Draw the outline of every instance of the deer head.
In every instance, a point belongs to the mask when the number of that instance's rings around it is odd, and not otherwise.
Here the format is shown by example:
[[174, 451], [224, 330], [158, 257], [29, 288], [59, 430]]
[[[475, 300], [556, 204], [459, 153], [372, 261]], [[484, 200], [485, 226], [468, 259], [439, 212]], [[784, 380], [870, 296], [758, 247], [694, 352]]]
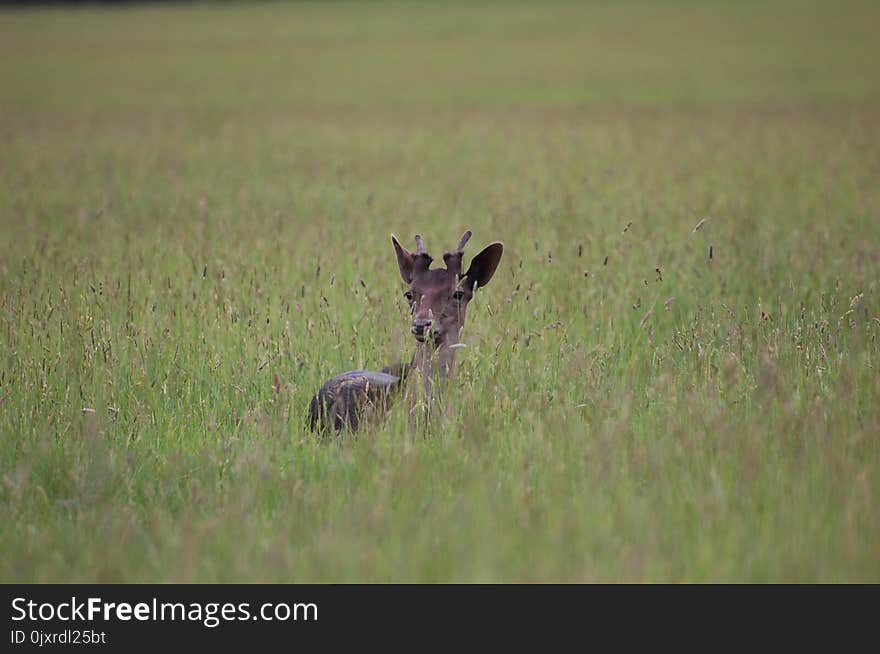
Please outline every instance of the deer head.
[[459, 343], [466, 316], [466, 309], [476, 290], [488, 284], [498, 267], [503, 251], [503, 243], [495, 242], [487, 246], [472, 259], [466, 272], [462, 274], [463, 251], [472, 233], [468, 230], [462, 236], [455, 250], [444, 253], [443, 258], [445, 267], [431, 269], [433, 258], [425, 249], [420, 235], [415, 235], [416, 252], [411, 252], [402, 246], [395, 236], [391, 236], [401, 277], [408, 287], [404, 294], [409, 304], [412, 315], [411, 331], [419, 345], [415, 364], [425, 372], [429, 361], [440, 358], [442, 372], [449, 372], [454, 362], [455, 345]]

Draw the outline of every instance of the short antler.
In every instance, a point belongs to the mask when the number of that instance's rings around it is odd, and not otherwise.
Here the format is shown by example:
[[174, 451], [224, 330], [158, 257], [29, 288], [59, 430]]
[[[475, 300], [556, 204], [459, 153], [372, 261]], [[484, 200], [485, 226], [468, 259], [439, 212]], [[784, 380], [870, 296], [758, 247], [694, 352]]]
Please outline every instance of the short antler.
[[452, 252], [448, 252], [443, 255], [444, 260], [449, 271], [457, 276], [461, 274], [461, 265], [464, 248], [472, 236], [471, 230], [466, 230], [460, 239], [456, 249]]
[[416, 234], [415, 239], [417, 250], [414, 256], [414, 271], [417, 273], [421, 273], [428, 270], [433, 259], [425, 249], [421, 234]]

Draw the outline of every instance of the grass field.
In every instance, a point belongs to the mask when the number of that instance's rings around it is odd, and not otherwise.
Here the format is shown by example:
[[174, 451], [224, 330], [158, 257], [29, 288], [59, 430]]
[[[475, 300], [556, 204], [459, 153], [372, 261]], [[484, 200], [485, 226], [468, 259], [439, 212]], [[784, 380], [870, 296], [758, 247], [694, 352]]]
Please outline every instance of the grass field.
[[[880, 5], [874, 2], [693, 3], [342, 3], [3, 10], [0, 20], [0, 581], [880, 581], [880, 74]], [[354, 439], [320, 443], [305, 430], [308, 398], [326, 377], [356, 367], [378, 368], [411, 355], [413, 344], [389, 232], [410, 244], [418, 230], [435, 253], [453, 245], [466, 226], [474, 230], [470, 253], [498, 238], [507, 246], [499, 273], [471, 304], [457, 376], [427, 434], [409, 428], [405, 405]]]

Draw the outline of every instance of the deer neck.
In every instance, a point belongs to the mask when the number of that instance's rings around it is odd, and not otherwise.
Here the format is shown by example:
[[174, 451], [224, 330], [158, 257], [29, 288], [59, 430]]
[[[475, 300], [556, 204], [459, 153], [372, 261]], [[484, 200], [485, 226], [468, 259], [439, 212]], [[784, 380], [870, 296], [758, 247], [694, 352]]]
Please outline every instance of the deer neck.
[[412, 365], [414, 369], [418, 371], [418, 375], [421, 379], [427, 395], [433, 394], [435, 385], [452, 374], [454, 369], [456, 349], [445, 342], [440, 347], [436, 348], [427, 343], [420, 343], [417, 348]]

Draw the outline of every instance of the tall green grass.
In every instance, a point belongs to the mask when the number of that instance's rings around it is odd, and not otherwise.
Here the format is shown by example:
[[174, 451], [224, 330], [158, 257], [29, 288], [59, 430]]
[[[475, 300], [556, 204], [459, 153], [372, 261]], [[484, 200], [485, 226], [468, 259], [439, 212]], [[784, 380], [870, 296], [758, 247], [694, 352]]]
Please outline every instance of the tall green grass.
[[[674, 3], [319, 4], [16, 11], [0, 12], [0, 579], [18, 581], [880, 581], [880, 300], [880, 80], [869, 63], [879, 58], [876, 4]], [[475, 230], [470, 253], [498, 238], [507, 246], [498, 274], [471, 304], [456, 379], [425, 431], [411, 428], [403, 405], [355, 438], [320, 443], [305, 429], [308, 399], [326, 377], [351, 368], [378, 368], [411, 355], [413, 344], [389, 232], [409, 242], [417, 230], [435, 254], [451, 247], [466, 226]]]

